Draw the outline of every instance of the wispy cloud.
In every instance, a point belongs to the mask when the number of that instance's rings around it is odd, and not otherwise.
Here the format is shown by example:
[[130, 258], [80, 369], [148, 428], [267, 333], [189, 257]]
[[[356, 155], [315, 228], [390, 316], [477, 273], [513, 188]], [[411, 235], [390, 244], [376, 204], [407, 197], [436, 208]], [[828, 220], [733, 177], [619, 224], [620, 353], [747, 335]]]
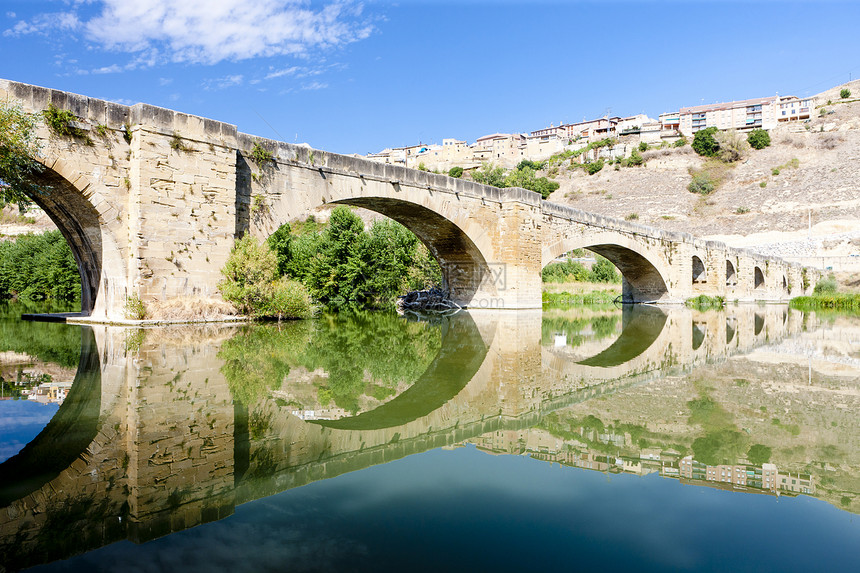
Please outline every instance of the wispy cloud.
[[314, 81], [307, 84], [302, 85], [302, 89], [307, 91], [324, 89], [328, 87], [328, 84], [322, 82]]
[[241, 85], [244, 80], [244, 76], [240, 74], [235, 75], [230, 75], [219, 78], [207, 80], [204, 84], [204, 89], [209, 90], [220, 90], [235, 86]]

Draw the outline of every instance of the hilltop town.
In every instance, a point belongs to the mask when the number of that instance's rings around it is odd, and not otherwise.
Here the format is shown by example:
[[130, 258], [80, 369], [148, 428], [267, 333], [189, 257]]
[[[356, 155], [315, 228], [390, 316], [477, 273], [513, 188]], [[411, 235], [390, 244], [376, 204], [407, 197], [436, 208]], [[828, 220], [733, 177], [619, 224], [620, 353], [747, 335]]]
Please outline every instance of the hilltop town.
[[[473, 144], [446, 138], [441, 145], [420, 145], [387, 150], [367, 156], [374, 160], [445, 173], [454, 167], [463, 167], [465, 177], [489, 164], [513, 170], [523, 159], [544, 164], [538, 175], [545, 175], [560, 185], [547, 199], [586, 211], [630, 220], [673, 231], [682, 231], [836, 272], [848, 288], [860, 286], [852, 276], [860, 270], [860, 199], [855, 189], [860, 170], [860, 79], [809, 97], [773, 96], [682, 108], [677, 112], [663, 113], [655, 120], [643, 115], [598, 118], [594, 120], [539, 129], [527, 134], [494, 134], [481, 137]], [[772, 145], [754, 152], [721, 173], [721, 186], [708, 196], [689, 192], [692, 171], [701, 169], [706, 162], [688, 145], [697, 131], [712, 126], [721, 130], [735, 129], [742, 133], [755, 129], [768, 130]], [[606, 166], [590, 175], [581, 166], [602, 159]], [[623, 161], [634, 152], [641, 153], [641, 165]], [[852, 95], [840, 97], [845, 89]]]

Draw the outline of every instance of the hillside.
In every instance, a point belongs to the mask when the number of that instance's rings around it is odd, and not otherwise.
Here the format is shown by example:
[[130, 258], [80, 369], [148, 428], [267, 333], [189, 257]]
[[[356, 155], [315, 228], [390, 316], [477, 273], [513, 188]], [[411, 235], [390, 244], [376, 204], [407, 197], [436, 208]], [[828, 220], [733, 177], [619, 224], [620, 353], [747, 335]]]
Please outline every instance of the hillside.
[[[829, 112], [823, 116], [818, 109], [810, 122], [781, 125], [771, 131], [772, 146], [753, 152], [726, 173], [725, 182], [709, 196], [697, 195], [686, 190], [691, 180], [690, 169], [702, 167], [703, 161], [690, 147], [648, 150], [645, 154], [646, 166], [624, 168], [608, 165], [595, 175], [588, 175], [581, 169], [563, 169], [555, 179], [562, 185], [549, 199], [575, 208], [616, 217], [635, 217], [638, 223], [723, 241], [734, 246], [754, 248], [768, 254], [798, 259], [808, 264], [821, 264], [822, 259], [836, 270], [860, 270], [860, 263], [847, 260], [849, 255], [860, 252], [860, 99], [860, 80], [820, 93], [815, 100]], [[839, 103], [839, 90], [846, 86], [853, 92], [847, 103]], [[825, 105], [829, 98], [834, 105]]]

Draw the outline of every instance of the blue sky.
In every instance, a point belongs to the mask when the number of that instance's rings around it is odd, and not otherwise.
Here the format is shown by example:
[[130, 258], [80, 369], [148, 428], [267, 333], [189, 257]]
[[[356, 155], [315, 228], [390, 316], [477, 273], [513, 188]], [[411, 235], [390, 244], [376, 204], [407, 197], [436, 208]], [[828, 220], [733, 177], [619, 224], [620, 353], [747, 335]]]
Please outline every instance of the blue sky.
[[1, 0], [0, 5], [0, 77], [130, 104], [143, 102], [236, 124], [240, 131], [343, 153], [368, 153], [390, 146], [440, 142], [446, 136], [470, 141], [492, 132], [524, 131], [605, 115], [657, 114], [689, 105], [778, 94], [811, 95], [860, 75], [860, 3], [848, 1], [670, 2], [475, 0], [465, 2], [418, 0], [386, 1], [213, 0]]

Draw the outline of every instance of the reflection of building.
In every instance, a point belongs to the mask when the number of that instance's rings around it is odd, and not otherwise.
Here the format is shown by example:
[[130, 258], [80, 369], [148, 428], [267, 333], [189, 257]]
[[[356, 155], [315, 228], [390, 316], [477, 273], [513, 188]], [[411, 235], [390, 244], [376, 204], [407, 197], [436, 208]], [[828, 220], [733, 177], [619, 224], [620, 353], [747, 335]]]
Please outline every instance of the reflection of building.
[[45, 404], [50, 403], [62, 404], [66, 397], [72, 385], [72, 382], [48, 382], [40, 385], [26, 392], [28, 396], [28, 400]]
[[655, 448], [643, 449], [636, 455], [613, 454], [625, 445], [625, 436], [616, 434], [600, 433], [593, 429], [579, 428], [581, 439], [575, 438], [562, 439], [544, 430], [536, 429], [521, 431], [499, 431], [481, 436], [470, 441], [486, 452], [497, 454], [525, 454], [537, 460], [590, 470], [614, 473], [625, 473], [643, 476], [656, 472], [662, 477], [678, 479], [687, 484], [708, 486], [732, 491], [769, 494], [774, 495], [814, 494], [815, 490], [810, 474], [780, 473], [776, 465], [767, 463], [757, 466], [749, 464], [719, 465], [711, 466], [695, 460], [691, 455], [681, 458], [680, 454]]

